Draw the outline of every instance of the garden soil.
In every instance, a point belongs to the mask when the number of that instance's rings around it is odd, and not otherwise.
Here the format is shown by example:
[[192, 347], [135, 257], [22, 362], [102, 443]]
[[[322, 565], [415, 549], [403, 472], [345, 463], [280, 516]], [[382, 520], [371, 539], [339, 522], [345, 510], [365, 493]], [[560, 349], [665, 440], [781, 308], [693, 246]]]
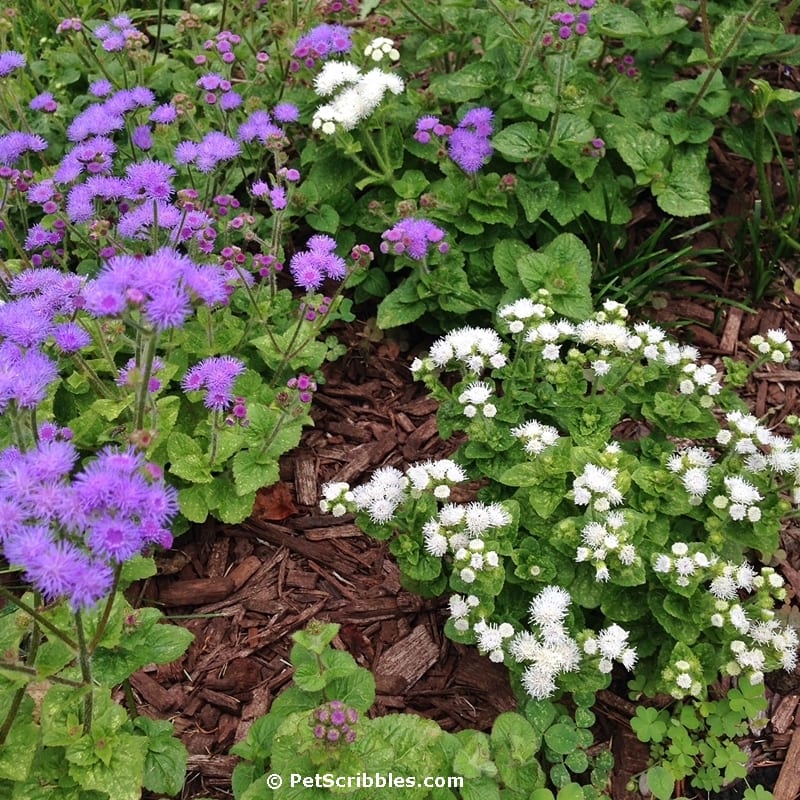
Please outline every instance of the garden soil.
[[[459, 441], [441, 442], [437, 434], [436, 405], [411, 378], [408, 363], [430, 343], [377, 338], [370, 327], [358, 323], [338, 331], [349, 351], [340, 361], [325, 367], [326, 382], [315, 395], [312, 414], [316, 425], [305, 432], [301, 445], [281, 462], [281, 482], [260, 492], [251, 517], [239, 526], [209, 522], [178, 538], [174, 550], [159, 559], [159, 576], [133, 587], [135, 602], [156, 604], [196, 637], [185, 656], [175, 664], [144, 669], [131, 678], [140, 713], [172, 720], [190, 753], [188, 778], [182, 798], [231, 798], [230, 776], [237, 759], [227, 753], [291, 680], [291, 634], [314, 618], [341, 624], [335, 644], [373, 672], [378, 689], [373, 714], [414, 713], [433, 719], [449, 732], [471, 727], [488, 731], [497, 715], [516, 706], [504, 668], [445, 638], [442, 631], [447, 614], [442, 599], [422, 599], [401, 589], [399, 573], [385, 545], [362, 534], [351, 519], [321, 515], [316, 504], [324, 481], [363, 482], [381, 465], [402, 468], [413, 461], [450, 456]], [[778, 293], [753, 314], [724, 302], [682, 296], [682, 286], [672, 287], [668, 303], [641, 313], [645, 318], [673, 327], [682, 341], [695, 343], [714, 364], [726, 356], [748, 357], [747, 341], [752, 334], [783, 326], [800, 352], [800, 298], [789, 275]], [[768, 676], [769, 706], [765, 726], [741, 742], [750, 754], [751, 780], [774, 788], [776, 800], [795, 800], [800, 790], [800, 674]], [[634, 798], [627, 788], [631, 777], [646, 767], [648, 750], [634, 736], [628, 723], [635, 710], [621, 683], [597, 695], [595, 749], [611, 748], [617, 761], [610, 790], [614, 800]], [[744, 393], [756, 414], [778, 429], [788, 413], [800, 413], [800, 373], [795, 362], [756, 373]], [[800, 538], [798, 528], [785, 530], [777, 567], [788, 583], [792, 612], [800, 621]], [[715, 272], [701, 272], [706, 298], [744, 297], [744, 288]], [[468, 485], [457, 500], [470, 499], [477, 487]], [[734, 786], [724, 797], [736, 797]], [[697, 293], [697, 282], [686, 287]]]

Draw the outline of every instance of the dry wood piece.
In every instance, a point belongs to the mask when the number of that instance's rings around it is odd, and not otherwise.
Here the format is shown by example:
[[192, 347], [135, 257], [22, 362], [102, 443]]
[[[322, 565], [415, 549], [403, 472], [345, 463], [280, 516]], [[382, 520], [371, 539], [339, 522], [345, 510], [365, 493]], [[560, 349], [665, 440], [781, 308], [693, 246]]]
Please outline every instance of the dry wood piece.
[[800, 701], [800, 695], [794, 694], [782, 698], [771, 718], [772, 727], [775, 732], [781, 734], [786, 732], [794, 722], [795, 712]]
[[234, 767], [240, 762], [239, 758], [235, 756], [226, 756], [218, 755], [214, 756], [203, 754], [195, 754], [189, 756], [187, 767], [189, 773], [196, 772], [206, 777], [229, 779]]
[[794, 800], [800, 792], [800, 728], [796, 728], [794, 733], [782, 767], [773, 791], [775, 800]]
[[294, 487], [298, 504], [306, 506], [314, 506], [318, 503], [320, 494], [317, 479], [318, 470], [316, 459], [311, 455], [299, 455], [293, 460], [294, 470]]
[[161, 713], [167, 712], [175, 706], [176, 699], [172, 693], [143, 671], [139, 671], [130, 677], [130, 682], [133, 687], [142, 697], [145, 701], [157, 711]]
[[382, 654], [375, 668], [376, 672], [385, 675], [399, 676], [405, 679], [406, 685], [410, 686], [417, 682], [438, 659], [438, 647], [425, 626], [419, 625], [406, 637], [392, 646]]
[[167, 606], [194, 606], [218, 601], [228, 596], [234, 591], [235, 587], [233, 580], [227, 576], [184, 580], [162, 587], [160, 591], [160, 601]]
[[739, 333], [741, 328], [744, 311], [739, 308], [732, 307], [728, 311], [725, 326], [719, 344], [719, 350], [723, 353], [733, 355], [736, 353], [739, 339]]
[[247, 557], [230, 570], [228, 576], [233, 582], [235, 589], [238, 590], [258, 571], [262, 563], [260, 559], [254, 555]]

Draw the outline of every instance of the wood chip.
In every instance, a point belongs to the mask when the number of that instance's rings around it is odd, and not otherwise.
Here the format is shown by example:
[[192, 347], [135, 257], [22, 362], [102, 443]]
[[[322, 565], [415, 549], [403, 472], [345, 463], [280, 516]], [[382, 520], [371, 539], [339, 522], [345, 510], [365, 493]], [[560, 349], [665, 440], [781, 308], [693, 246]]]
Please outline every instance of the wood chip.
[[142, 697], [147, 703], [160, 713], [166, 712], [175, 707], [175, 697], [171, 693], [155, 680], [144, 672], [140, 671], [131, 675], [130, 682], [133, 687]]
[[425, 626], [419, 625], [406, 637], [395, 644], [383, 653], [375, 667], [376, 674], [399, 676], [406, 680], [406, 686], [410, 686], [417, 682], [438, 659], [438, 647]]
[[786, 732], [793, 725], [794, 721], [795, 712], [800, 702], [800, 695], [793, 694], [782, 698], [778, 706], [772, 715], [770, 720], [773, 730], [777, 733], [781, 734]]
[[167, 606], [195, 606], [218, 601], [230, 595], [234, 590], [235, 586], [233, 580], [228, 576], [203, 579], [184, 580], [162, 587], [160, 591], [160, 601]]
[[800, 728], [796, 728], [794, 733], [782, 767], [773, 791], [774, 800], [795, 800], [800, 792]]

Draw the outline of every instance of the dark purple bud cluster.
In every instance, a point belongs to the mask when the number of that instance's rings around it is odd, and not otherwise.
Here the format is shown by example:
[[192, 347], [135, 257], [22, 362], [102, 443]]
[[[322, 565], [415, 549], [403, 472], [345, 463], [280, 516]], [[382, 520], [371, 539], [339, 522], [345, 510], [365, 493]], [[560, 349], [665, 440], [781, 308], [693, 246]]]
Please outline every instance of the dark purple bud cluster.
[[355, 725], [358, 721], [358, 712], [354, 708], [347, 706], [339, 700], [334, 700], [319, 707], [312, 712], [310, 722], [316, 739], [333, 744], [343, 742], [349, 744], [355, 741], [356, 735]]

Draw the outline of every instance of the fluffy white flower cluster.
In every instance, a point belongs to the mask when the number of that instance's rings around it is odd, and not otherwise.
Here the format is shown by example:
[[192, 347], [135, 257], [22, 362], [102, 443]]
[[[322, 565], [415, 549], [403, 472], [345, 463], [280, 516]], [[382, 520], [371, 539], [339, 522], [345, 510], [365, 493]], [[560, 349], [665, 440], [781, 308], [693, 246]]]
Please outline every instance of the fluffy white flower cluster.
[[620, 505], [624, 499], [615, 482], [620, 471], [615, 468], [608, 468], [588, 463], [581, 474], [575, 478], [573, 485], [574, 503], [580, 506], [591, 505], [594, 510], [601, 513], [609, 511], [612, 506]]
[[447, 500], [451, 493], [451, 487], [455, 484], [465, 481], [467, 477], [462, 467], [450, 459], [442, 459], [434, 461], [428, 461], [415, 464], [406, 470], [406, 476], [410, 482], [410, 493], [412, 497], [418, 497], [425, 491], [431, 491], [436, 500]]
[[563, 623], [572, 599], [565, 589], [552, 585], [546, 587], [532, 599], [530, 606], [530, 622], [539, 628], [539, 634], [523, 631], [516, 634], [510, 643], [509, 649], [512, 656], [517, 662], [527, 664], [521, 679], [526, 692], [534, 699], [543, 699], [551, 696], [556, 689], [555, 679], [559, 674], [576, 671], [579, 667], [581, 657], [577, 642], [570, 636]]
[[[734, 676], [744, 674], [752, 685], [763, 683], [764, 673], [776, 659], [784, 670], [791, 671], [797, 666], [798, 633], [794, 628], [783, 625], [773, 617], [774, 612], [768, 610], [766, 617], [757, 623], [749, 620], [743, 610], [740, 610], [737, 630], [750, 640], [736, 639], [730, 643], [730, 649], [733, 659], [724, 666], [727, 674]], [[732, 606], [731, 611], [736, 607], [738, 611], [741, 606]]]
[[319, 504], [320, 510], [324, 513], [330, 513], [335, 517], [341, 517], [346, 513], [352, 505], [354, 500], [354, 496], [349, 484], [345, 482], [328, 482], [322, 486], [322, 498]]
[[458, 395], [458, 402], [464, 406], [463, 412], [466, 417], [471, 419], [478, 415], [479, 411], [485, 418], [492, 418], [496, 416], [497, 412], [497, 408], [494, 403], [488, 402], [494, 393], [494, 389], [489, 383], [482, 381], [477, 381], [472, 383], [463, 391]]
[[364, 55], [379, 63], [384, 57], [388, 57], [392, 61], [397, 61], [400, 57], [399, 51], [395, 48], [393, 40], [386, 37], [377, 37], [370, 42], [364, 49]]
[[585, 525], [581, 533], [582, 543], [576, 550], [575, 561], [579, 563], [591, 560], [595, 564], [596, 574], [596, 581], [603, 582], [610, 580], [610, 572], [606, 562], [612, 554], [623, 567], [632, 565], [639, 559], [634, 545], [627, 540], [624, 514], [619, 511], [610, 511], [607, 515], [604, 522], [591, 521]]
[[513, 637], [515, 632], [513, 626], [509, 623], [492, 624], [486, 623], [484, 619], [480, 619], [472, 628], [476, 636], [479, 652], [489, 656], [490, 660], [496, 663], [503, 663], [505, 659], [505, 653], [503, 647], [505, 640]]
[[430, 349], [428, 357], [412, 364], [412, 372], [417, 372], [425, 368], [445, 369], [449, 367], [453, 361], [458, 362], [470, 372], [478, 374], [489, 368], [500, 368], [506, 365], [507, 357], [502, 351], [503, 343], [498, 333], [492, 329], [467, 326], [452, 331], [435, 341]]
[[525, 451], [533, 456], [541, 454], [546, 449], [556, 444], [559, 438], [559, 431], [554, 427], [545, 425], [536, 420], [530, 420], [511, 429], [512, 436], [519, 439], [523, 442]]
[[[506, 322], [510, 333], [518, 334], [524, 331], [530, 320], [545, 320], [552, 316], [553, 310], [543, 302], [538, 302], [530, 298], [522, 298], [514, 302], [500, 308], [498, 314], [499, 318]], [[540, 289], [540, 296], [544, 299], [549, 296], [549, 291]]]
[[559, 342], [575, 337], [577, 328], [571, 323], [564, 319], [553, 322], [546, 321], [529, 329], [525, 336], [525, 342], [542, 344], [542, 356], [545, 360], [554, 361], [560, 358], [560, 349]]
[[773, 433], [766, 427], [760, 424], [757, 418], [751, 414], [746, 414], [740, 411], [734, 411], [726, 414], [726, 421], [728, 428], [721, 429], [716, 436], [716, 441], [721, 445], [733, 450], [740, 455], [747, 455], [759, 453], [761, 446], [771, 445]]
[[713, 404], [713, 397], [718, 396], [722, 389], [722, 385], [718, 379], [717, 372], [713, 365], [707, 364], [699, 366], [693, 361], [684, 365], [682, 369], [683, 377], [679, 384], [679, 393], [686, 395], [698, 394], [700, 405], [710, 408]]
[[392, 467], [384, 467], [375, 471], [368, 482], [352, 489], [353, 501], [356, 511], [366, 511], [372, 521], [381, 524], [386, 523], [392, 519], [398, 506], [406, 500], [409, 480], [401, 471]]
[[463, 596], [459, 594], [455, 594], [450, 596], [449, 603], [450, 616], [453, 621], [454, 627], [458, 632], [467, 632], [470, 628], [470, 623], [469, 618], [471, 613], [480, 606], [480, 601], [478, 597], [474, 595]]
[[666, 575], [675, 574], [675, 584], [682, 587], [688, 587], [694, 577], [699, 581], [704, 577], [702, 570], [707, 570], [717, 563], [717, 557], [708, 555], [699, 549], [699, 545], [690, 546], [684, 542], [675, 542], [671, 547], [671, 554], [654, 554], [652, 560], [652, 567], [655, 572]]
[[375, 68], [363, 74], [359, 68], [350, 62], [327, 61], [314, 81], [315, 92], [321, 96], [328, 96], [337, 91], [339, 92], [332, 101], [319, 107], [315, 112], [312, 119], [312, 128], [328, 135], [335, 133], [337, 126], [345, 130], [351, 130], [360, 122], [370, 116], [382, 101], [387, 91], [397, 95], [404, 90], [403, 80], [395, 74]]
[[454, 568], [463, 582], [469, 584], [474, 583], [479, 572], [485, 569], [497, 569], [500, 565], [499, 555], [495, 550], [487, 549], [483, 537], [488, 531], [508, 525], [511, 521], [511, 516], [500, 503], [487, 504], [474, 502], [465, 505], [447, 504], [442, 507], [436, 517], [432, 517], [423, 527], [423, 538], [426, 551], [436, 557], [442, 557], [451, 552], [454, 562]]
[[689, 695], [699, 698], [703, 690], [704, 680], [701, 664], [695, 658], [691, 661], [684, 659], [679, 659], [662, 671], [662, 677], [670, 687], [670, 695], [676, 699], [681, 699]]
[[760, 356], [767, 356], [770, 361], [780, 364], [788, 360], [793, 349], [793, 345], [789, 340], [786, 333], [781, 329], [772, 329], [767, 332], [766, 337], [759, 334], [751, 337], [750, 344]]
[[735, 521], [740, 521], [746, 519], [754, 523], [761, 519], [762, 512], [757, 503], [763, 500], [763, 496], [753, 484], [741, 476], [734, 475], [724, 477], [724, 483], [727, 493], [715, 496], [712, 502], [715, 507], [721, 509], [727, 508], [730, 518]]
[[711, 486], [709, 471], [714, 463], [713, 457], [704, 449], [697, 447], [688, 447], [677, 451], [670, 456], [667, 462], [667, 469], [677, 475], [680, 479], [684, 488], [689, 495], [689, 502], [693, 505], [700, 505], [704, 496], [708, 493]]
[[586, 655], [593, 656], [600, 656], [598, 667], [599, 671], [606, 674], [611, 672], [615, 661], [621, 663], [628, 671], [632, 670], [638, 658], [636, 649], [628, 645], [629, 632], [617, 624], [613, 624], [599, 632], [596, 636], [591, 636], [584, 641], [583, 650]]

